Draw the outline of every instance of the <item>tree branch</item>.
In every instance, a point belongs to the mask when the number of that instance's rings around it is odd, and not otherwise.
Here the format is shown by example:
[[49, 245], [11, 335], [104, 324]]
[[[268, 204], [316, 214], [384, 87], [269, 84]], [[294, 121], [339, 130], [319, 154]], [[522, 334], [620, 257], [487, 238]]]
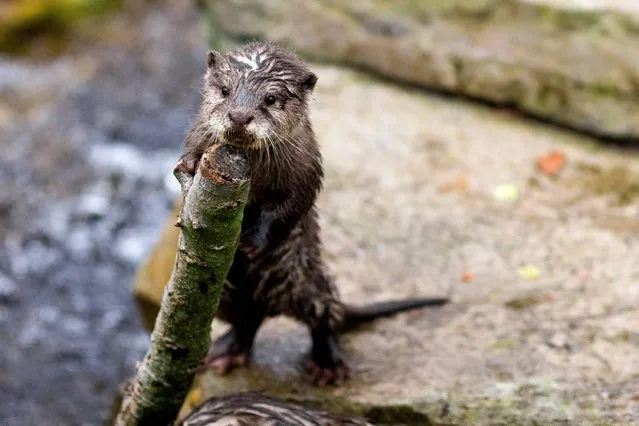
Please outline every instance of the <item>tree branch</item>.
[[174, 174], [181, 184], [184, 200], [184, 204], [176, 226], [181, 228], [175, 265], [162, 299], [162, 303], [151, 337], [150, 346], [133, 382], [128, 388], [115, 425], [167, 425], [174, 421], [194, 378], [195, 371], [205, 357], [210, 343], [210, 326], [217, 308], [223, 284], [232, 262], [239, 238], [244, 207], [247, 201], [250, 186], [248, 164], [245, 158], [226, 145], [210, 147], [204, 154], [194, 177], [189, 174], [181, 161], [175, 167]]

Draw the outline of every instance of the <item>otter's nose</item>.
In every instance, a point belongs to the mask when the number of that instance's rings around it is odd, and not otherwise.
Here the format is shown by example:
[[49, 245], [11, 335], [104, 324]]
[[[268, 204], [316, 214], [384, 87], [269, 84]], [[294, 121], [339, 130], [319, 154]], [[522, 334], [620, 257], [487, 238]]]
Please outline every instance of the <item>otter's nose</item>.
[[245, 112], [239, 112], [235, 111], [237, 112], [229, 112], [228, 115], [232, 123], [236, 124], [234, 125], [244, 126], [250, 123], [254, 117], [253, 116], [252, 114]]

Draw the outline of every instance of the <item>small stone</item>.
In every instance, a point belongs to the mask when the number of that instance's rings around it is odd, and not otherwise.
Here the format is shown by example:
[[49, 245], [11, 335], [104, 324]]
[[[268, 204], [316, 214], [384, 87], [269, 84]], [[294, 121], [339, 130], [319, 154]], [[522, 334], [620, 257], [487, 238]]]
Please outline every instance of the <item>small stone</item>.
[[[129, 229], [121, 231], [113, 245], [113, 254], [123, 260], [136, 264], [142, 260], [148, 248], [152, 244], [152, 240], [143, 237], [144, 233], [138, 230]], [[148, 233], [145, 235], [153, 235]]]
[[90, 219], [96, 219], [106, 216], [111, 205], [111, 190], [107, 184], [105, 183], [96, 185], [87, 192], [81, 196], [76, 207], [76, 212], [81, 218]]
[[131, 145], [123, 143], [111, 143], [109, 144], [96, 144], [92, 146], [89, 155], [89, 160], [94, 167], [107, 171], [120, 173], [135, 178], [139, 177], [142, 173], [140, 165], [145, 163], [145, 157], [139, 149]]
[[61, 322], [62, 327], [68, 334], [80, 336], [85, 335], [90, 325], [84, 319], [74, 316], [65, 316]]
[[33, 273], [41, 273], [47, 271], [54, 265], [63, 260], [63, 255], [57, 248], [51, 247], [41, 241], [33, 240], [27, 244], [21, 253], [22, 260], [28, 264], [28, 270]]
[[116, 309], [111, 311], [105, 312], [99, 323], [98, 329], [101, 333], [105, 333], [110, 332], [117, 329], [125, 320], [125, 314], [120, 309]]
[[38, 221], [38, 229], [53, 240], [57, 242], [64, 242], [69, 231], [71, 211], [72, 211], [72, 207], [70, 203], [61, 201], [55, 205], [47, 207], [46, 211], [41, 216]]
[[556, 332], [558, 333], [554, 333], [548, 340], [547, 343], [550, 347], [557, 348], [567, 348], [569, 344], [568, 337], [565, 333], [561, 332]]
[[79, 260], [87, 260], [93, 253], [95, 244], [93, 242], [91, 230], [88, 226], [80, 226], [82, 227], [77, 227], [71, 231], [67, 237], [66, 246], [74, 259]]
[[0, 301], [8, 301], [14, 298], [17, 293], [18, 287], [11, 279], [4, 274], [0, 273]]
[[109, 201], [107, 197], [102, 196], [98, 194], [88, 194], [81, 199], [78, 208], [79, 212], [84, 216], [92, 218], [101, 217], [105, 215], [107, 210], [109, 206]]

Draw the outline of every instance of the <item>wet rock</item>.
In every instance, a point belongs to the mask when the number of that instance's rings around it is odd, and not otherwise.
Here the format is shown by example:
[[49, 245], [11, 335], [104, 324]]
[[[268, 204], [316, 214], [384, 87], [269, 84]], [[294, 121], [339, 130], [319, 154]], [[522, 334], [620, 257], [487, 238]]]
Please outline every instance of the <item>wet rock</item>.
[[133, 145], [126, 143], [103, 143], [93, 145], [88, 152], [89, 160], [93, 166], [102, 169], [102, 170], [115, 176], [122, 175], [134, 178], [142, 176], [144, 171], [140, 166], [145, 163], [144, 154]]
[[79, 197], [79, 199], [74, 212], [77, 219], [92, 221], [106, 216], [111, 205], [111, 197], [112, 193], [111, 189], [106, 182], [99, 182]]
[[148, 249], [156, 240], [155, 234], [156, 230], [153, 226], [145, 230], [136, 227], [136, 228], [121, 231], [118, 235], [114, 242], [112, 250], [114, 255], [124, 261], [128, 262], [133, 265], [137, 265], [142, 260]]
[[7, 276], [0, 271], [0, 304], [7, 303], [15, 298], [17, 294], [18, 288], [17, 284]]
[[92, 236], [93, 232], [89, 226], [76, 226], [68, 235], [66, 239], [66, 247], [72, 258], [78, 261], [85, 261], [91, 259], [93, 255], [94, 244], [92, 240]]
[[33, 274], [41, 274], [49, 269], [61, 261], [62, 257], [61, 253], [44, 242], [35, 239], [26, 243], [26, 244], [20, 254], [22, 262], [26, 265], [22, 267]]
[[[206, 1], [209, 33], [237, 40], [257, 38], [270, 39], [290, 46], [307, 57], [333, 61], [374, 71], [390, 78], [424, 87], [467, 96], [506, 106], [582, 131], [609, 137], [639, 139], [639, 102], [636, 97], [639, 74], [639, 48], [635, 39], [639, 21], [637, 2], [619, 1], [568, 2], [552, 0], [482, 1], [450, 0], [443, 4], [436, 2], [393, 2], [374, 0], [348, 3], [323, 0], [318, 2], [263, 0]], [[221, 47], [222, 42], [217, 38], [211, 42]]]

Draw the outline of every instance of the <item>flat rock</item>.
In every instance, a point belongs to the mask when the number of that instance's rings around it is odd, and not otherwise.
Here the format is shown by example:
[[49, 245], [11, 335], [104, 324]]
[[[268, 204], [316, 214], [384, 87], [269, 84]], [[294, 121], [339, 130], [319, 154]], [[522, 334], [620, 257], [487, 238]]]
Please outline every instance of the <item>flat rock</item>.
[[401, 1], [365, 0], [354, 2], [331, 0], [308, 1], [300, 0], [226, 0], [208, 2], [207, 24], [211, 41], [218, 44], [223, 36], [236, 40], [269, 39], [288, 45], [307, 57], [337, 62], [370, 70], [399, 81], [514, 107], [523, 112], [581, 131], [605, 137], [636, 140], [639, 136], [639, 3], [633, 0], [497, 0]]
[[[184, 412], [206, 396], [248, 389], [260, 390], [286, 398], [309, 400], [336, 410], [363, 414], [384, 424], [425, 424], [427, 420], [458, 425], [481, 424], [631, 424], [638, 414], [639, 384], [639, 263], [639, 176], [635, 173], [638, 156], [600, 150], [591, 140], [484, 108], [409, 91], [334, 67], [314, 65], [320, 77], [312, 110], [314, 123], [325, 157], [327, 180], [319, 203], [325, 243], [325, 254], [344, 299], [353, 303], [414, 296], [452, 294], [454, 302], [446, 307], [401, 314], [343, 336], [343, 347], [355, 376], [342, 388], [316, 389], [309, 385], [301, 366], [311, 342], [305, 328], [286, 318], [269, 319], [258, 333], [252, 365], [221, 378], [209, 372], [201, 376]], [[555, 177], [548, 177], [537, 168], [538, 159], [554, 151], [564, 154], [565, 165]], [[513, 184], [519, 192], [516, 201], [498, 201], [494, 194], [495, 186]], [[223, 334], [227, 326], [213, 322], [213, 337]], [[525, 265], [533, 265], [539, 274], [518, 274]]]

